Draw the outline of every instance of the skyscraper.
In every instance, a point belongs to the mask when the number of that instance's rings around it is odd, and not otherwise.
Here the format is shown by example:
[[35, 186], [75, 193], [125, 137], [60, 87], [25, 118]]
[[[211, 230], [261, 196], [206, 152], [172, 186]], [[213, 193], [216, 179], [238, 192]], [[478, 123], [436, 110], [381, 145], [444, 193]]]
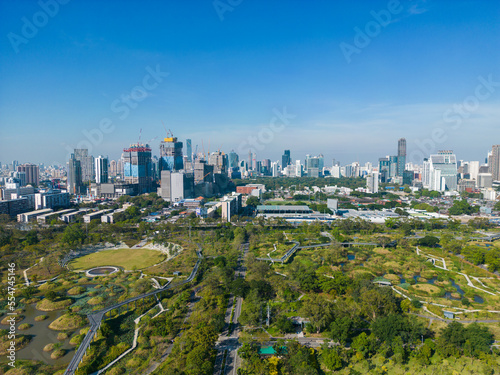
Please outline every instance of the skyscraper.
[[75, 159], [80, 161], [81, 167], [81, 174], [82, 182], [86, 182], [94, 180], [94, 163], [93, 156], [88, 156], [88, 149], [74, 149], [74, 155]]
[[307, 176], [310, 177], [319, 177], [320, 173], [321, 175], [323, 170], [324, 164], [324, 158], [322, 154], [318, 155], [320, 156], [315, 156], [311, 157], [310, 155], [306, 155], [305, 166], [305, 168], [307, 172]]
[[28, 163], [17, 166], [17, 171], [20, 172], [25, 172], [26, 176], [26, 184], [37, 185], [39, 184], [39, 168], [38, 166], [34, 164], [33, 164]]
[[109, 169], [109, 176], [114, 177], [116, 177], [117, 173], [117, 162], [115, 160], [111, 160], [110, 162]]
[[191, 139], [187, 139], [186, 142], [186, 151], [187, 161], [192, 162], [192, 143]]
[[284, 154], [282, 156], [282, 169], [283, 169], [292, 163], [291, 162], [290, 150], [284, 150]]
[[68, 193], [78, 195], [83, 193], [82, 179], [81, 162], [75, 158], [75, 154], [71, 154], [70, 159], [67, 164], [67, 189]]
[[398, 146], [397, 167], [397, 176], [403, 176], [403, 173], [405, 169], [406, 159], [406, 139], [401, 137], [398, 141]]
[[367, 176], [366, 181], [366, 186], [370, 194], [371, 193], [378, 193], [379, 189], [379, 173], [377, 172], [372, 172]]
[[229, 153], [228, 158], [229, 156], [229, 167], [232, 168], [237, 168], [239, 163], [239, 157], [237, 153], [233, 150]]
[[431, 155], [428, 161], [424, 161], [424, 165], [422, 181], [424, 188], [441, 192], [446, 190], [453, 191], [457, 191], [457, 164], [456, 157], [452, 151], [440, 151], [435, 155]]
[[[164, 170], [177, 171], [183, 169], [183, 155], [182, 151], [183, 147], [183, 142], [178, 141], [176, 137], [171, 136], [164, 139], [160, 144], [160, 155], [159, 166], [160, 170]], [[192, 155], [188, 155], [189, 158]]]
[[108, 159], [102, 156], [98, 156], [95, 160], [95, 177], [96, 183], [107, 183], [108, 181]]
[[500, 145], [493, 145], [492, 148], [492, 152], [489, 165], [490, 165], [489, 169], [492, 176], [493, 181], [499, 181], [500, 179]]
[[139, 144], [131, 144], [130, 147], [123, 150], [122, 156], [124, 172], [124, 179], [126, 183], [138, 184], [138, 194], [149, 193], [152, 189], [153, 173], [151, 153], [151, 149], [149, 145]]

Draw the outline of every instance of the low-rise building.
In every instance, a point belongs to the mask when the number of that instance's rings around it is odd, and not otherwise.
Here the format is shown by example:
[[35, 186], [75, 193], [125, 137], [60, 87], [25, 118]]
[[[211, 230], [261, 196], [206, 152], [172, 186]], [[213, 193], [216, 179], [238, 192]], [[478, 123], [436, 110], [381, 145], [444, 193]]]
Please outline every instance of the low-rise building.
[[37, 217], [46, 214], [53, 212], [53, 210], [51, 209], [43, 209], [41, 210], [37, 210], [19, 214], [17, 216], [17, 221], [26, 223], [32, 221], [36, 220]]
[[90, 223], [92, 220], [99, 219], [105, 214], [111, 211], [110, 209], [105, 209], [95, 212], [89, 213], [83, 216], [83, 219], [85, 223]]
[[55, 212], [50, 212], [39, 216], [38, 215], [36, 219], [38, 223], [46, 224], [49, 221], [55, 218], [57, 218], [61, 221], [61, 216], [72, 212], [76, 212], [76, 210], [74, 209], [66, 209], [68, 210], [64, 210]]

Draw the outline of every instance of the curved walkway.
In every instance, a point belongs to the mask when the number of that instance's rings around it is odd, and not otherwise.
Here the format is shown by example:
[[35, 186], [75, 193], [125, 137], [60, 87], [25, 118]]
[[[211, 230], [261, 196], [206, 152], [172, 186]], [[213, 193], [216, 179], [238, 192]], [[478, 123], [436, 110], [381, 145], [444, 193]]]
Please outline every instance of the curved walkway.
[[198, 255], [198, 259], [189, 277], [185, 280], [179, 283], [173, 284], [169, 284], [160, 289], [138, 296], [129, 299], [94, 313], [87, 316], [90, 323], [90, 328], [69, 364], [63, 375], [73, 375], [76, 371], [100, 326], [105, 314], [115, 309], [129, 304], [138, 300], [153, 296], [159, 293], [177, 286], [181, 286], [190, 282], [195, 278], [202, 259], [201, 246], [197, 244], [199, 250], [197, 254]]

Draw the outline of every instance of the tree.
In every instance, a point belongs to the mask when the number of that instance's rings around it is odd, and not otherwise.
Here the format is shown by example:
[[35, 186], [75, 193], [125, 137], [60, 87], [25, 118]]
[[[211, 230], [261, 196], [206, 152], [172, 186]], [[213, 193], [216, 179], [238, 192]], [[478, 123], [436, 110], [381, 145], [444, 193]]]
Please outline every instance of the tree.
[[415, 356], [418, 362], [422, 365], [426, 366], [431, 364], [430, 360], [432, 356], [434, 353], [436, 346], [434, 342], [429, 338], [427, 338], [424, 343], [424, 345], [418, 348], [415, 353]]
[[308, 298], [303, 301], [303, 305], [301, 309], [301, 314], [309, 318], [310, 318], [311, 322], [316, 328], [318, 334], [321, 330], [329, 325], [333, 318], [333, 308], [332, 303], [328, 301], [323, 297], [317, 294], [310, 294]]
[[51, 290], [52, 291], [48, 291], [45, 295], [45, 296], [48, 300], [52, 302], [56, 300], [58, 296], [57, 293]]
[[384, 236], [378, 236], [376, 240], [384, 249], [391, 241], [390, 237]]
[[364, 359], [372, 355], [376, 350], [376, 337], [373, 333], [369, 336], [363, 331], [361, 334], [355, 337], [351, 345], [351, 346], [356, 352], [361, 354]]
[[344, 316], [346, 317], [336, 318], [330, 325], [330, 338], [336, 342], [343, 344], [345, 344], [351, 336], [351, 334], [353, 327], [353, 321], [350, 317]]
[[260, 204], [260, 200], [255, 196], [249, 196], [246, 201], [246, 205], [251, 207], [254, 208], [258, 205]]
[[65, 228], [61, 241], [71, 246], [78, 244], [82, 244], [85, 238], [85, 236], [83, 232], [78, 224], [74, 224]]
[[451, 322], [446, 328], [442, 329], [441, 334], [437, 341], [437, 351], [445, 357], [453, 356], [457, 357], [463, 354], [473, 357], [479, 357], [483, 353], [488, 353], [494, 338], [488, 327], [481, 326], [476, 323], [472, 323], [466, 329], [461, 323], [455, 322]]
[[334, 371], [340, 370], [343, 366], [343, 361], [341, 356], [339, 352], [341, 350], [337, 347], [331, 348], [325, 343], [322, 347], [321, 361], [329, 370]]
[[462, 200], [455, 200], [452, 207], [447, 212], [451, 215], [460, 215], [465, 214], [470, 215], [470, 214], [479, 212], [479, 206], [472, 206], [467, 202], [468, 201], [464, 199]]
[[386, 316], [382, 316], [376, 319], [372, 324], [372, 331], [381, 342], [386, 342], [392, 345], [392, 342], [397, 339], [401, 340], [401, 344], [411, 344], [419, 339], [423, 335], [427, 334], [426, 330], [420, 322], [416, 320], [400, 314], [391, 314]]
[[474, 218], [467, 223], [467, 225], [475, 229], [487, 229], [493, 227], [493, 224], [489, 222], [490, 221], [486, 218]]
[[212, 349], [201, 346], [196, 346], [187, 354], [186, 361], [186, 374], [191, 375], [207, 375], [213, 373], [213, 367], [211, 361]]
[[231, 284], [231, 289], [233, 294], [238, 297], [245, 297], [250, 289], [250, 287], [247, 281], [241, 277], [237, 277]]
[[37, 292], [37, 288], [35, 286], [31, 285], [29, 285], [21, 290], [21, 293], [24, 298], [29, 299]]
[[10, 221], [11, 219], [9, 215], [7, 214], [0, 214], [0, 223], [6, 223]]
[[404, 345], [403, 341], [400, 336], [396, 337], [395, 337], [391, 344], [391, 348], [394, 354], [393, 358], [396, 363], [405, 363], [407, 359], [407, 352]]
[[[290, 374], [313, 375], [319, 374], [319, 365], [314, 354], [314, 350], [312, 348], [308, 348], [300, 345], [297, 341], [293, 340], [287, 342], [286, 351], [282, 354], [284, 359], [283, 368], [285, 373]], [[280, 343], [274, 345], [279, 345]]]
[[496, 211], [500, 211], [500, 201], [496, 202], [495, 207], [494, 205], [494, 210]]
[[291, 333], [295, 332], [295, 328], [292, 321], [287, 318], [286, 316], [282, 315], [280, 315], [277, 320], [276, 322], [276, 326], [281, 333]]
[[374, 286], [370, 288], [363, 288], [359, 297], [362, 311], [369, 320], [375, 320], [377, 317], [394, 313], [399, 311], [400, 307], [399, 299], [394, 296], [391, 289], [387, 288], [381, 288]]
[[341, 271], [335, 271], [331, 277], [320, 276], [319, 281], [320, 286], [323, 291], [328, 293], [335, 292], [335, 294], [340, 295], [345, 294], [350, 283], [351, 283], [351, 279]]
[[29, 246], [37, 244], [39, 242], [36, 230], [31, 230], [27, 233], [26, 238], [23, 244], [26, 246]]
[[436, 245], [440, 242], [439, 238], [432, 236], [428, 236], [428, 235], [418, 240], [418, 245], [430, 247], [436, 247]]

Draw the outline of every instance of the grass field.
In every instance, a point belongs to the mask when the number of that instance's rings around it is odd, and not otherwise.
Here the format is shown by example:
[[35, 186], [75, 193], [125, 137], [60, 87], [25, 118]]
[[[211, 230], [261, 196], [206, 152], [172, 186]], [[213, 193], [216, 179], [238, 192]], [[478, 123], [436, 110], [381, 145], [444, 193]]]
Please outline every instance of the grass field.
[[147, 249], [125, 249], [107, 250], [91, 254], [75, 259], [70, 262], [70, 266], [75, 270], [85, 270], [96, 267], [110, 265], [124, 268], [125, 270], [142, 269], [158, 263], [164, 260], [167, 256], [159, 251]]

